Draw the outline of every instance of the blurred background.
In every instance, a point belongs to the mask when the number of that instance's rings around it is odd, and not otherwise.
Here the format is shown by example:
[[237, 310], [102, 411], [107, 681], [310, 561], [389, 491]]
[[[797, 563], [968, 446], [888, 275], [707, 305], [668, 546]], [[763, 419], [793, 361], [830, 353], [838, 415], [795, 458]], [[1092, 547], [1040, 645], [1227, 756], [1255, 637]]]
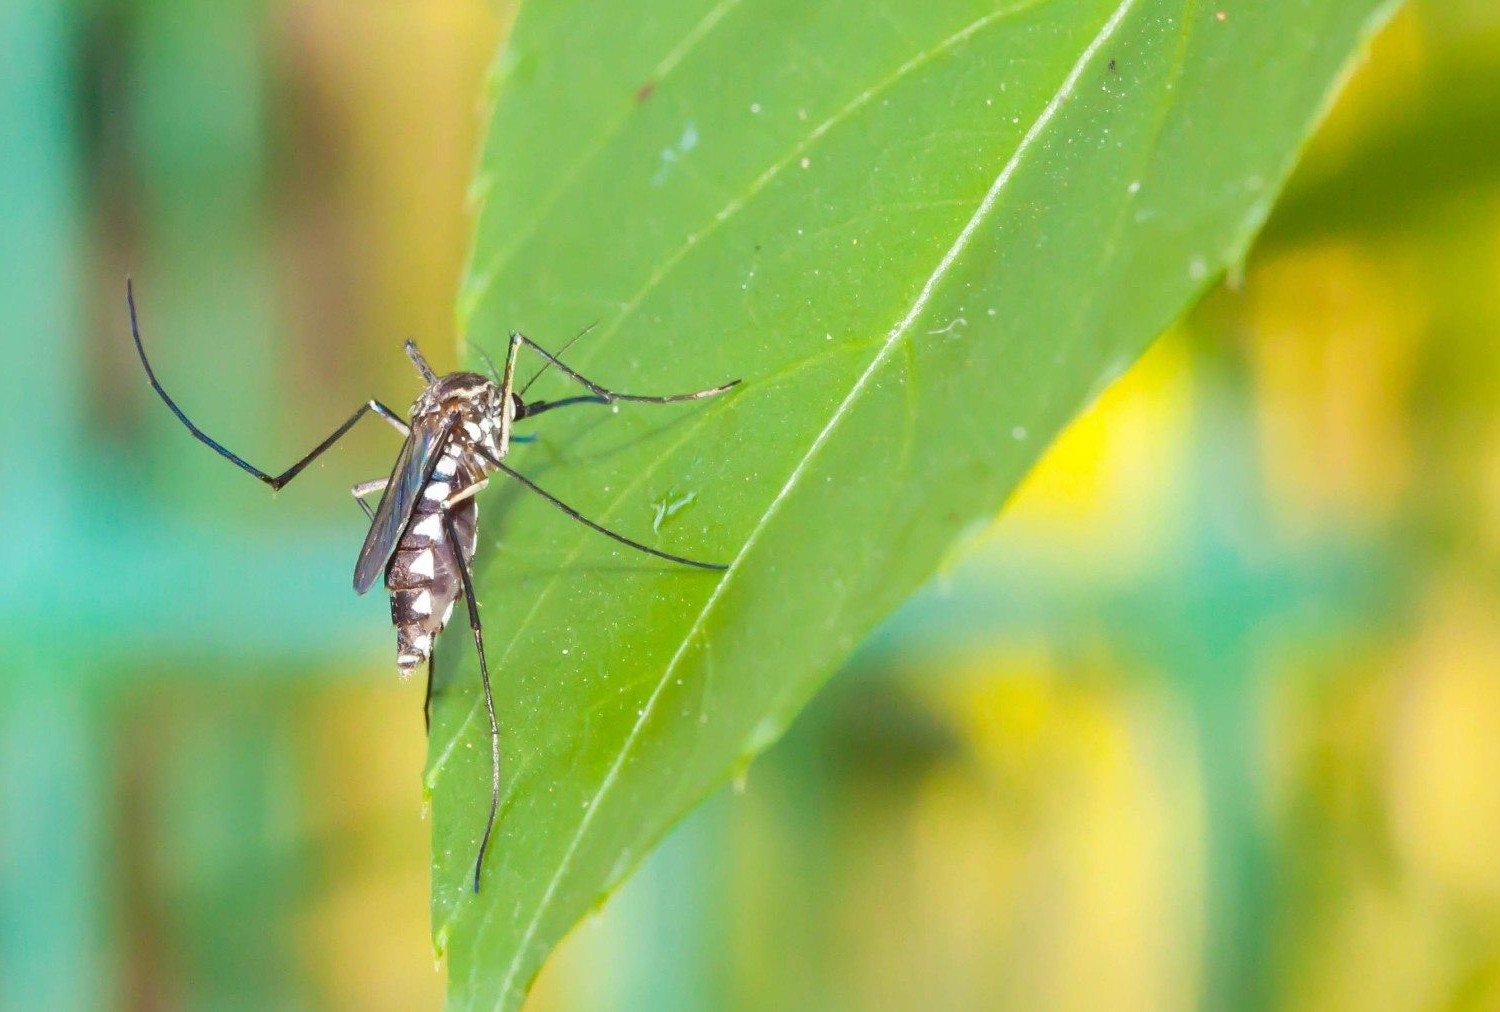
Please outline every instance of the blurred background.
[[[692, 816], [616, 897], [572, 935], [541, 977], [531, 1005], [538, 1010], [753, 1008], [1500, 1008], [1500, 30], [1494, 0], [1425, 0], [1386, 29], [1318, 136], [1252, 258], [1070, 429], [988, 535], [882, 628], [771, 752]], [[384, 600], [347, 589], [363, 526], [348, 485], [387, 471], [395, 438], [375, 423], [277, 497], [192, 443], [149, 392], [129, 347], [123, 277], [134, 274], [148, 341], [163, 379], [206, 428], [263, 468], [281, 469], [370, 395], [404, 406], [418, 390], [398, 343], [414, 336], [440, 369], [455, 364], [452, 302], [467, 241], [463, 194], [482, 122], [476, 96], [510, 13], [480, 0], [71, 0], [11, 0], [0, 7], [0, 530], [0, 1008], [435, 1008], [443, 991], [429, 938], [420, 687], [395, 680]]]

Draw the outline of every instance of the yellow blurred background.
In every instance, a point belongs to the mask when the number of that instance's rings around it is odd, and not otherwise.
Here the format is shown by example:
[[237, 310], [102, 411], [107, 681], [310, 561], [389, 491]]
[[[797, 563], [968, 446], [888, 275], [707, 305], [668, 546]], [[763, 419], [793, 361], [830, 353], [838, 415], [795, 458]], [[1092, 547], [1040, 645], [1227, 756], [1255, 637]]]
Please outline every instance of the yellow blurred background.
[[[576, 930], [542, 975], [531, 1005], [538, 1010], [753, 1008], [861, 1009], [1500, 1008], [1500, 228], [1500, 9], [1490, 0], [1425, 0], [1395, 19], [1323, 127], [1251, 260], [1102, 397], [1052, 450], [996, 525], [877, 633], [774, 749], [689, 819], [606, 907]], [[12, 0], [0, 13], [0, 393], [5, 409], [0, 702], [0, 1008], [435, 1008], [443, 988], [429, 939], [419, 686], [395, 681], [382, 604], [347, 594], [360, 521], [346, 488], [384, 471], [394, 446], [371, 430], [276, 499], [187, 439], [147, 389], [129, 347], [122, 278], [134, 274], [157, 369], [204, 426], [262, 467], [281, 467], [369, 395], [403, 405], [416, 393], [398, 343], [413, 335], [440, 368], [456, 363], [452, 305], [466, 245], [465, 188], [481, 126], [481, 83], [510, 15], [480, 0], [232, 0], [199, 6], [162, 0]]]

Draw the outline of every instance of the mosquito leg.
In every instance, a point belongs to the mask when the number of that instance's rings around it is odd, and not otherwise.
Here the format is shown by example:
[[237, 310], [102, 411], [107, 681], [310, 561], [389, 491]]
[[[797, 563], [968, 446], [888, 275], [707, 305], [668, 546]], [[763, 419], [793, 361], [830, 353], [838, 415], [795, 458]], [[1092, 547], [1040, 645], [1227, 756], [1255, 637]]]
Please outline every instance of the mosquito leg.
[[489, 484], [490, 479], [487, 477], [455, 493], [443, 502], [443, 509], [450, 509], [480, 492]]
[[602, 396], [594, 395], [584, 395], [565, 398], [554, 401], [540, 401], [526, 404], [524, 408], [524, 417], [531, 418], [539, 414], [559, 408], [577, 404], [591, 404], [606, 405], [612, 402]]
[[351, 488], [351, 493], [358, 504], [370, 520], [374, 520], [374, 511], [364, 499], [368, 496], [384, 490], [389, 485], [389, 478], [383, 478], [359, 483]]
[[[523, 344], [539, 354], [549, 363], [602, 399], [599, 403], [610, 403], [614, 401], [624, 401], [654, 403], [669, 403], [701, 399], [722, 393], [739, 383], [738, 379], [716, 387], [687, 393], [667, 395], [637, 395], [613, 391], [583, 376], [542, 347], [520, 333], [512, 333], [510, 339], [512, 353]], [[550, 404], [540, 401], [537, 406], [527, 408], [526, 414], [531, 415], [566, 402], [560, 401]], [[575, 399], [570, 399], [566, 403], [580, 403]]]
[[477, 853], [472, 887], [476, 894], [480, 891], [482, 868], [498, 811], [500, 791], [500, 734], [482, 635], [482, 628], [470, 570], [470, 564], [459, 549], [460, 543], [449, 513], [445, 510], [441, 513], [449, 543], [455, 554], [479, 662], [484, 699], [490, 728], [492, 770], [490, 804], [486, 823]]
[[436, 640], [435, 638], [428, 652], [427, 674], [423, 705], [424, 731], [430, 734], [430, 713], [434, 682], [434, 672], [436, 648]]
[[196, 439], [229, 461], [275, 490], [282, 488], [298, 475], [315, 459], [330, 448], [352, 428], [366, 412], [372, 411], [406, 432], [406, 424], [394, 411], [373, 399], [360, 406], [346, 421], [311, 451], [280, 475], [273, 476], [253, 466], [210, 437], [192, 422], [159, 382], [145, 352], [141, 335], [132, 284], [127, 281], [127, 295], [133, 339], [150, 384], [166, 405]]
[[410, 436], [410, 425], [396, 413], [379, 402], [373, 400], [368, 403], [369, 407], [389, 423], [404, 437]]
[[524, 408], [516, 407], [513, 402], [514, 378], [519, 346], [513, 339], [508, 347], [502, 375], [500, 379], [501, 417], [499, 444], [500, 456], [504, 457], [508, 451], [512, 428], [515, 418], [521, 414]]
[[[567, 342], [554, 354], [554, 358], [560, 359], [570, 348], [597, 326], [597, 320], [583, 329]], [[519, 390], [519, 395], [523, 401], [525, 395], [530, 388], [550, 367], [551, 362], [545, 360], [543, 364]], [[479, 353], [484, 354], [481, 348]]]
[[417, 347], [413, 340], [408, 339], [403, 346], [404, 350], [423, 378], [424, 382], [429, 385], [436, 382], [438, 378]]
[[691, 559], [658, 550], [624, 536], [589, 519], [523, 475], [479, 447], [475, 447], [475, 452], [493, 468], [503, 472], [529, 489], [575, 520], [603, 535], [629, 547], [653, 556], [681, 564], [712, 571], [724, 571], [728, 569], [727, 565]]

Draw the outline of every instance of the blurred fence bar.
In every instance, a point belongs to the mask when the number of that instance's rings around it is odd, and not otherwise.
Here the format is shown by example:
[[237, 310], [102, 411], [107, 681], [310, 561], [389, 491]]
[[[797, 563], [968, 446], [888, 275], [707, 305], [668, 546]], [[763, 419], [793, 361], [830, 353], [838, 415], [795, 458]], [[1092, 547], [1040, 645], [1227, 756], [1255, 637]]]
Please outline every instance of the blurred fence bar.
[[75, 671], [48, 647], [58, 643], [54, 628], [15, 621], [41, 596], [53, 607], [76, 608], [80, 602], [57, 600], [48, 589], [69, 580], [61, 569], [83, 561], [68, 550], [68, 531], [80, 513], [74, 497], [83, 460], [83, 391], [76, 366], [82, 351], [77, 289], [83, 266], [78, 262], [77, 165], [69, 121], [73, 94], [69, 63], [76, 25], [68, 5], [41, 0], [16, 0], [0, 8], [0, 225], [0, 303], [5, 334], [0, 399], [6, 406], [0, 440], [4, 472], [0, 484], [0, 584], [4, 592], [6, 670], [0, 685], [0, 1008], [97, 1008], [107, 991], [106, 919], [101, 824], [105, 769], [97, 707], [70, 687]]

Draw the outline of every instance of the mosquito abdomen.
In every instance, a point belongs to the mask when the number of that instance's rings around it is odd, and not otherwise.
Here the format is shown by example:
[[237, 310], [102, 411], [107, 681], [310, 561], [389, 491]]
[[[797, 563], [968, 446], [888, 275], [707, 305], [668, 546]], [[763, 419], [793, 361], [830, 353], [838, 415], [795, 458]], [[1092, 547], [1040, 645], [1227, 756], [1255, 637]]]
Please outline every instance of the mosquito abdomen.
[[397, 633], [397, 667], [403, 678], [430, 659], [434, 639], [447, 623], [463, 587], [459, 567], [472, 558], [476, 545], [477, 506], [473, 499], [464, 500], [448, 510], [448, 521], [459, 543], [454, 544], [445, 525], [442, 504], [447, 498], [478, 480], [461, 461], [447, 453], [435, 465], [432, 477], [413, 511], [410, 521], [388, 566], [386, 584], [390, 594], [392, 621]]

